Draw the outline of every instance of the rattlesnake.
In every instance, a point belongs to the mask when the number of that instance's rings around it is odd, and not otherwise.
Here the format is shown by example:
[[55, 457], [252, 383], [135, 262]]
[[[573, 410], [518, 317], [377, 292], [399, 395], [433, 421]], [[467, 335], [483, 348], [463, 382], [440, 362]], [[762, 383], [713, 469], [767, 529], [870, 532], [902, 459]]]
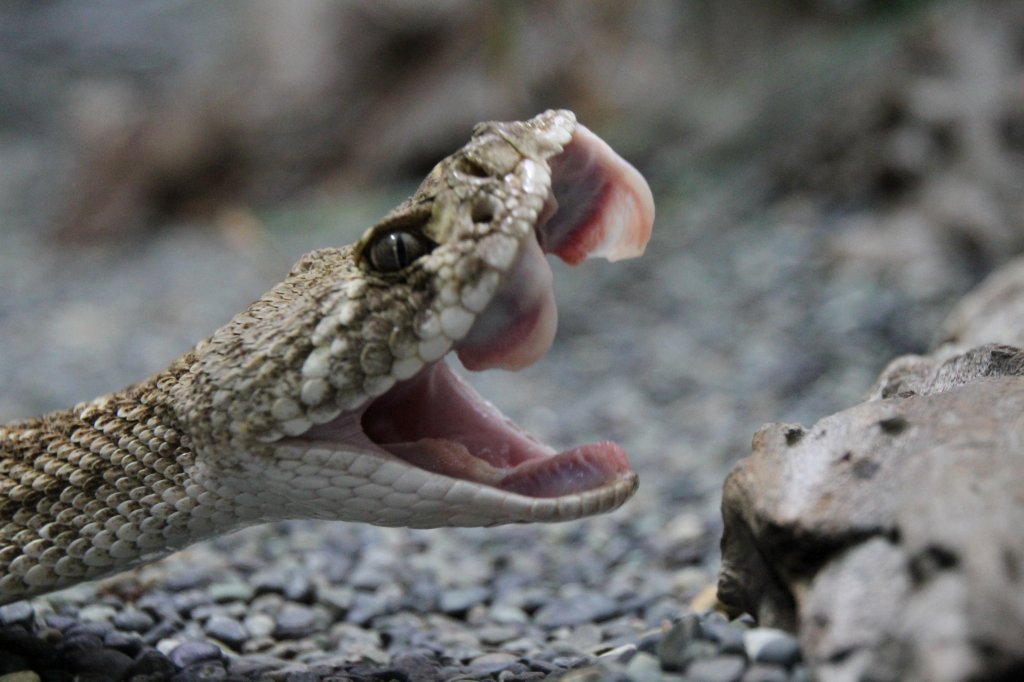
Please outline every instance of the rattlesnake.
[[453, 348], [468, 369], [525, 367], [549, 348], [555, 324], [546, 251], [574, 264], [594, 254], [617, 259], [642, 253], [655, 215], [650, 190], [640, 175], [566, 111], [549, 111], [524, 122], [478, 124], [469, 143], [437, 165], [413, 195], [367, 231], [355, 245], [314, 251], [301, 259], [283, 281], [217, 331], [149, 380], [68, 409], [0, 427], [0, 603], [21, 599], [152, 560], [195, 541], [253, 523], [284, 518], [337, 519], [409, 527], [466, 526], [572, 519], [617, 508], [634, 492], [638, 480], [619, 446], [601, 442], [557, 453], [520, 430], [451, 371], [442, 358]]

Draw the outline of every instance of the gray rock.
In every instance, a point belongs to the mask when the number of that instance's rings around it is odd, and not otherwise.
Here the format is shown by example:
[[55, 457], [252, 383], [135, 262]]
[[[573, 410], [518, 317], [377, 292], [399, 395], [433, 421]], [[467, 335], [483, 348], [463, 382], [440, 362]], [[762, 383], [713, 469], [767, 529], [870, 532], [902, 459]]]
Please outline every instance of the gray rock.
[[656, 652], [665, 670], [682, 671], [694, 657], [707, 652], [715, 653], [718, 649], [709, 642], [703, 641], [705, 636], [702, 624], [699, 617], [695, 614], [688, 614], [675, 623], [669, 631], [657, 642]]
[[255, 613], [245, 618], [244, 625], [250, 636], [254, 638], [260, 638], [269, 636], [274, 632], [275, 622], [273, 618], [265, 614], [259, 613]]
[[91, 673], [100, 673], [108, 675], [110, 679], [121, 679], [133, 663], [133, 659], [120, 651], [99, 647], [95, 648], [67, 650], [63, 652], [64, 661], [73, 669], [80, 674]]
[[686, 669], [686, 678], [697, 682], [738, 682], [746, 669], [746, 662], [742, 656], [732, 655], [722, 655], [693, 661]]
[[472, 607], [485, 601], [490, 595], [490, 591], [487, 587], [479, 586], [445, 590], [441, 593], [438, 605], [442, 612], [450, 614], [457, 614], [466, 612]]
[[752, 661], [770, 663], [786, 666], [792, 666], [800, 657], [800, 649], [796, 638], [788, 632], [771, 628], [758, 628], [742, 633], [742, 640], [747, 657]]
[[220, 648], [214, 644], [204, 641], [195, 640], [183, 642], [170, 651], [168, 657], [174, 665], [180, 668], [187, 668], [200, 663], [223, 660], [224, 655]]
[[745, 653], [744, 636], [747, 631], [743, 628], [732, 624], [709, 620], [702, 624], [704, 635], [711, 641], [717, 644], [722, 653]]
[[534, 616], [534, 622], [543, 627], [558, 627], [578, 625], [584, 623], [604, 620], [613, 616], [618, 612], [618, 605], [614, 600], [599, 593], [588, 593], [575, 598], [563, 599], [554, 599], [542, 607]]
[[33, 608], [29, 602], [25, 601], [17, 601], [0, 607], [0, 624], [5, 625], [27, 625], [32, 621], [34, 614]]
[[224, 643], [236, 650], [240, 650], [241, 647], [248, 638], [248, 634], [245, 627], [236, 619], [220, 615], [214, 615], [207, 620], [203, 626], [204, 632], [211, 637]]
[[214, 583], [209, 586], [208, 591], [208, 595], [213, 602], [220, 603], [235, 601], [247, 602], [251, 600], [255, 594], [255, 588], [251, 585], [245, 582], [236, 580], [236, 581]]
[[786, 682], [790, 680], [790, 675], [786, 668], [778, 665], [762, 663], [754, 663], [748, 667], [741, 678], [741, 682]]
[[[1024, 573], [1024, 507], [1019, 498], [1024, 485], [1024, 352], [1011, 346], [988, 345], [961, 352], [947, 345], [931, 356], [903, 358], [891, 364], [878, 382], [870, 401], [821, 420], [810, 431], [790, 425], [767, 425], [754, 438], [752, 455], [738, 464], [725, 483], [723, 506], [725, 529], [719, 597], [724, 603], [755, 614], [760, 624], [790, 630], [801, 624], [800, 639], [809, 661], [822, 682], [845, 679], [948, 681], [995, 676], [1024, 661], [1024, 597], [1019, 587]], [[791, 660], [792, 646], [782, 645], [769, 658]]]
[[155, 621], [150, 615], [143, 611], [132, 608], [120, 611], [114, 615], [112, 622], [118, 629], [135, 632], [144, 632], [150, 629], [154, 625]]
[[275, 618], [274, 636], [283, 639], [295, 639], [307, 636], [318, 629], [318, 615], [315, 610], [296, 604], [288, 604]]
[[662, 669], [660, 661], [654, 655], [641, 651], [631, 658], [626, 667], [626, 671], [630, 678], [636, 680], [656, 680], [661, 678], [662, 674]]

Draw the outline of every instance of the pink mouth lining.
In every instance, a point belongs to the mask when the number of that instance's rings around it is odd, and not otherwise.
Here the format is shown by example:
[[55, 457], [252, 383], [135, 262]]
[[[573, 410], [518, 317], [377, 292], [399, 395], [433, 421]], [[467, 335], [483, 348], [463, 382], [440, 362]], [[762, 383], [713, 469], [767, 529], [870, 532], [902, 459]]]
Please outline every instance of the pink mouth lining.
[[521, 430], [449, 369], [443, 361], [430, 366], [411, 379], [398, 385], [372, 403], [363, 416], [363, 427], [370, 440], [399, 458], [422, 469], [451, 477], [483, 483], [500, 489], [532, 497], [554, 497], [595, 488], [631, 471], [626, 455], [618, 445], [608, 442], [586, 445], [558, 453]]

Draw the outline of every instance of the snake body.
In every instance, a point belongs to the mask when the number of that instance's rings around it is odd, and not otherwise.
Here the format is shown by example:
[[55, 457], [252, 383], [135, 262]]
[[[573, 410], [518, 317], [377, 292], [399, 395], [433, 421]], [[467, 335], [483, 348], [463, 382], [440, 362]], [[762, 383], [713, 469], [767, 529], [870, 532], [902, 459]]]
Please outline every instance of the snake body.
[[[550, 111], [524, 122], [478, 124], [469, 143], [437, 165], [415, 194], [383, 218], [354, 245], [315, 251], [302, 258], [282, 281], [218, 331], [146, 381], [71, 408], [0, 427], [0, 603], [25, 598], [150, 561], [193, 542], [253, 523], [286, 518], [319, 518], [419, 527], [564, 520], [607, 511], [621, 505], [636, 488], [637, 479], [617, 446], [601, 443], [556, 453], [523, 433], [447, 369], [442, 358], [453, 348], [473, 367], [527, 365], [546, 350], [544, 325], [529, 316], [547, 314], [542, 249], [573, 262], [602, 251], [610, 258], [638, 255], [647, 239], [654, 209], [645, 183], [567, 111]], [[570, 214], [554, 227], [552, 215]]]

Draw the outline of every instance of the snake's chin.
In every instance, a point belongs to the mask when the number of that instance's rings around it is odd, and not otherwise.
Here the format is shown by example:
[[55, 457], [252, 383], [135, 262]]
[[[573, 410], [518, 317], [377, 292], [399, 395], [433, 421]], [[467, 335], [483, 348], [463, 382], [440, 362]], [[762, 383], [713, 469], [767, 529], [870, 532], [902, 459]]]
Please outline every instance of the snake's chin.
[[[399, 383], [355, 412], [344, 413], [330, 422], [312, 427], [300, 439], [322, 445], [357, 445], [432, 473], [473, 482], [531, 498], [555, 498], [604, 489], [633, 489], [637, 480], [621, 447], [609, 441], [593, 443], [558, 452], [522, 430], [448, 368], [444, 359], [428, 364], [413, 377]], [[547, 252], [574, 266], [592, 255], [614, 260], [641, 255], [649, 238], [654, 217], [653, 197], [642, 176], [597, 136], [579, 124], [562, 153], [550, 160], [551, 186], [544, 210], [534, 229], [535, 239], [525, 239], [516, 262], [489, 304], [477, 317], [467, 335], [453, 348], [464, 366], [472, 371], [494, 368], [516, 370], [533, 364], [547, 352], [554, 338], [557, 317]]]

